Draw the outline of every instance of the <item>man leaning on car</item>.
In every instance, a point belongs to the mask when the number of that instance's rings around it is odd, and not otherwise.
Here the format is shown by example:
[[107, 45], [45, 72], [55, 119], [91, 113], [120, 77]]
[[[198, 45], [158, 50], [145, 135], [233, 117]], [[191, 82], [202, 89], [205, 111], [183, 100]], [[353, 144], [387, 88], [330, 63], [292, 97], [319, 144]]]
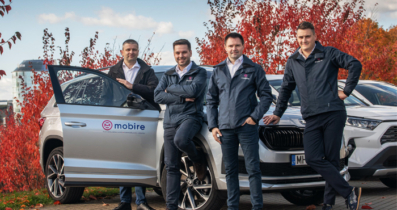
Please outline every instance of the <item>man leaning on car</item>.
[[206, 70], [198, 66], [190, 60], [192, 54], [190, 42], [184, 38], [173, 42], [174, 54], [177, 65], [166, 72], [162, 77], [155, 91], [155, 102], [161, 104], [167, 104], [164, 119], [164, 160], [167, 172], [166, 197], [167, 210], [177, 210], [181, 187], [180, 161], [182, 152], [186, 153], [189, 158], [193, 163], [197, 176], [198, 180], [203, 181], [206, 175], [207, 169], [205, 158], [202, 152], [197, 151], [193, 139], [196, 134], [201, 130], [202, 124], [204, 117], [203, 107], [206, 84]]
[[[259, 145], [258, 122], [268, 110], [272, 100], [271, 89], [267, 80], [265, 72], [261, 66], [255, 63], [243, 54], [244, 46], [244, 41], [242, 36], [237, 33], [230, 33], [225, 38], [225, 49], [229, 57], [214, 67], [213, 73], [210, 79], [207, 97], [207, 104], [208, 126], [215, 140], [219, 142], [221, 146], [226, 173], [227, 192], [228, 196], [227, 203], [229, 210], [238, 210], [239, 206], [240, 188], [238, 174], [238, 150], [240, 144], [244, 155], [246, 169], [249, 175], [249, 180], [252, 208], [254, 210], [263, 209], [262, 185], [259, 154]], [[255, 92], [260, 99], [259, 104]]]
[[[154, 103], [154, 90], [158, 84], [158, 79], [155, 75], [154, 70], [142, 60], [138, 58], [139, 50], [139, 46], [138, 42], [132, 39], [124, 40], [122, 47], [122, 53], [123, 59], [114, 66], [110, 68], [108, 75], [119, 82], [124, 85], [133, 92], [141, 96], [149, 102], [155, 105], [158, 110], [160, 110], [159, 105]], [[120, 187], [120, 195], [121, 203], [113, 210], [131, 210], [132, 191], [131, 187]], [[145, 197], [146, 187], [135, 186], [135, 190], [137, 210], [153, 210], [148, 204]]]
[[[340, 148], [343, 131], [347, 118], [345, 105], [343, 101], [352, 93], [358, 82], [362, 67], [360, 62], [353, 57], [332, 47], [324, 47], [317, 41], [314, 26], [308, 22], [302, 22], [297, 29], [297, 40], [300, 47], [290, 56], [286, 64], [283, 82], [281, 86], [276, 108], [273, 115], [264, 117], [264, 124], [274, 123], [278, 123], [281, 117], [288, 106], [288, 101], [293, 90], [298, 87], [302, 103], [301, 108], [302, 117], [306, 122], [303, 141], [306, 163], [324, 177], [326, 183], [324, 197], [324, 210], [330, 210], [335, 203], [336, 192], [343, 196], [349, 209], [358, 210], [361, 194], [361, 187], [351, 187], [348, 183], [342, 176], [339, 171]], [[338, 90], [337, 82], [338, 72], [339, 68], [347, 69], [349, 72], [345, 87], [343, 91]]]

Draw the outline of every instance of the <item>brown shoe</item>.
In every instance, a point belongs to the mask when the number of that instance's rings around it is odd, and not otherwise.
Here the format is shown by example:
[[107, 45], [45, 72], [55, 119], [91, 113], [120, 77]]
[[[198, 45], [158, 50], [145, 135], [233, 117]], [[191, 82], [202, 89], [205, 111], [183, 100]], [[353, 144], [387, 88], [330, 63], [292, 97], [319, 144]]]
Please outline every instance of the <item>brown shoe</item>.
[[205, 178], [207, 174], [207, 165], [205, 160], [202, 160], [198, 162], [193, 162], [194, 167], [197, 175], [198, 180], [203, 181]]

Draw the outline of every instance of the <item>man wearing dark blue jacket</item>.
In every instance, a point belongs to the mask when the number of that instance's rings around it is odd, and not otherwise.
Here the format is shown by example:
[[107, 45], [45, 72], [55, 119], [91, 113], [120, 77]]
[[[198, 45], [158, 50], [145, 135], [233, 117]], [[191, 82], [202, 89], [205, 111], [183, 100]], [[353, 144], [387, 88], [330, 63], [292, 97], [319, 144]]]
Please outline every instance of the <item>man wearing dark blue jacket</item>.
[[[203, 109], [204, 97], [206, 86], [206, 78], [207, 74], [205, 69], [198, 66], [190, 60], [192, 54], [190, 41], [183, 39], [173, 42], [174, 54], [177, 65], [166, 72], [162, 77], [154, 93], [154, 98], [156, 103], [167, 105], [164, 118], [164, 150], [165, 162], [167, 173], [166, 200], [167, 210], [178, 210], [178, 202], [180, 195], [180, 183], [181, 175], [180, 170], [181, 152], [186, 153], [189, 158], [193, 163], [198, 180], [203, 181], [207, 173], [207, 168], [205, 158], [203, 154], [198, 152], [193, 141], [194, 137], [201, 129], [204, 116]], [[190, 176], [191, 182], [195, 181], [196, 176]]]
[[[335, 203], [336, 192], [343, 196], [349, 209], [358, 210], [361, 193], [361, 188], [352, 188], [340, 174], [339, 170], [340, 148], [343, 132], [346, 120], [346, 110], [343, 100], [348, 97], [357, 85], [360, 75], [362, 66], [360, 62], [353, 57], [332, 47], [324, 47], [317, 41], [313, 25], [308, 22], [303, 22], [298, 26], [297, 33], [297, 39], [300, 46], [289, 58], [285, 68], [284, 77], [274, 114], [269, 116], [264, 117], [264, 124], [274, 123], [278, 123], [285, 110], [287, 109], [289, 99], [293, 90], [297, 87], [300, 93], [301, 101], [301, 111], [303, 118], [306, 122], [303, 141], [305, 153], [305, 159], [308, 165], [321, 174], [326, 181], [323, 210], [330, 210]], [[338, 68], [346, 68], [349, 72], [345, 87], [343, 91], [338, 90], [337, 84]]]
[[[238, 175], [238, 150], [240, 144], [244, 154], [246, 169], [249, 175], [252, 209], [257, 210], [262, 209], [263, 205], [262, 188], [259, 153], [259, 147], [258, 122], [268, 110], [272, 100], [271, 90], [264, 71], [261, 66], [253, 62], [247, 57], [243, 55], [244, 43], [243, 37], [237, 33], [230, 33], [225, 38], [225, 49], [228, 55], [227, 59], [214, 67], [213, 73], [210, 79], [207, 97], [207, 105], [208, 127], [216, 141], [220, 143], [225, 164], [228, 200], [227, 203], [229, 210], [238, 210], [240, 191]], [[258, 104], [257, 95], [261, 101]]]

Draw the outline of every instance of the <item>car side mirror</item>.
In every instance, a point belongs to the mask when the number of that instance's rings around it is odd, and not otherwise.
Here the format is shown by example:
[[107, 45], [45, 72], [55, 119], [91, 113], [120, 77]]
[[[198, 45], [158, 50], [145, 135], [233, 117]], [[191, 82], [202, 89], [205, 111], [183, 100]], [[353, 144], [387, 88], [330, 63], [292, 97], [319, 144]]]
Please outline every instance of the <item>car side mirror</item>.
[[131, 93], [130, 93], [127, 98], [127, 103], [128, 107], [135, 109], [147, 110], [145, 109], [154, 110], [152, 109], [156, 110], [156, 109], [153, 105], [148, 102], [141, 96], [137, 94]]

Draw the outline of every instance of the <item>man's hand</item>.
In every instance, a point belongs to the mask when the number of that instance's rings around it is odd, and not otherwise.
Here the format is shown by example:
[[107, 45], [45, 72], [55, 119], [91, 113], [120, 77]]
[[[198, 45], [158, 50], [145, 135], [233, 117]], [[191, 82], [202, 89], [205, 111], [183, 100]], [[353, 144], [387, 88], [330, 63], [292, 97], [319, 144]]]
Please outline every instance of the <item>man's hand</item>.
[[344, 91], [338, 90], [338, 95], [341, 100], [345, 100], [348, 96], [344, 94], [346, 93], [342, 92]]
[[215, 140], [220, 144], [222, 144], [219, 137], [218, 138], [218, 134], [220, 136], [222, 136], [222, 135], [219, 129], [217, 128], [213, 128], [212, 130], [212, 134]]
[[165, 89], [165, 93], [168, 93], [167, 90], [168, 89]]
[[248, 117], [244, 123], [241, 125], [244, 126], [245, 124], [256, 125], [256, 122], [250, 117]]
[[276, 115], [271, 115], [263, 117], [263, 121], [265, 125], [267, 125], [271, 123], [275, 124], [279, 123], [280, 119], [280, 117]]
[[126, 86], [127, 88], [132, 90], [133, 85], [127, 81], [123, 79], [117, 78], [116, 79], [117, 81], [122, 84]]
[[195, 98], [185, 98], [185, 101], [188, 102], [194, 102], [195, 100]]

